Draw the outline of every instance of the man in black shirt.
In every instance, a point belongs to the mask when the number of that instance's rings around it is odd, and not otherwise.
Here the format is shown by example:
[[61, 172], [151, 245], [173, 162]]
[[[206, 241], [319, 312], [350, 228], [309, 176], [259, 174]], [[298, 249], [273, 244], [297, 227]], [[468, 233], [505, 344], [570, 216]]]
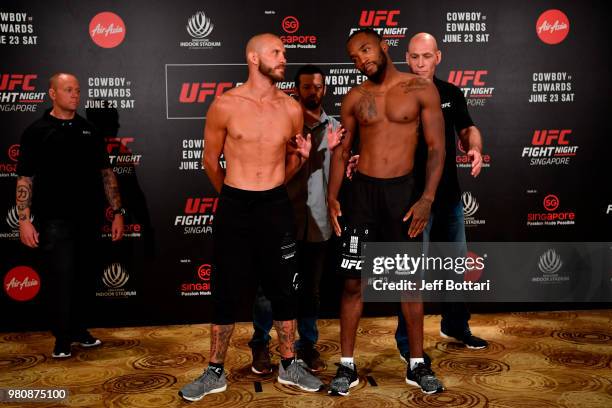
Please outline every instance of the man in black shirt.
[[[112, 241], [121, 240], [123, 233], [123, 214], [117, 181], [112, 170], [102, 137], [92, 124], [76, 113], [80, 98], [79, 80], [73, 75], [65, 73], [56, 73], [50, 79], [49, 95], [53, 105], [42, 117], [27, 128], [21, 138], [16, 194], [21, 242], [32, 249], [40, 247], [48, 275], [52, 332], [57, 340], [52, 354], [54, 358], [71, 357], [71, 343], [76, 342], [86, 348], [100, 345], [101, 341], [93, 337], [84, 326], [83, 314], [87, 311], [83, 300], [90, 294], [85, 291], [87, 270], [95, 268], [100, 232], [100, 223], [103, 212], [103, 190], [114, 213], [112, 225]], [[31, 219], [31, 213], [36, 215], [35, 226]]]
[[[463, 92], [457, 87], [434, 76], [436, 67], [441, 62], [441, 53], [433, 36], [426, 33], [420, 33], [411, 38], [406, 55], [406, 59], [413, 73], [421, 77], [432, 80], [439, 92], [445, 123], [445, 144], [447, 153], [444, 165], [444, 169], [432, 207], [430, 220], [423, 234], [424, 242], [456, 242], [458, 256], [466, 256], [467, 252], [462, 200], [454, 155], [449, 153], [455, 151], [455, 131], [471, 162], [471, 174], [474, 178], [480, 173], [482, 165], [482, 141], [480, 131], [474, 124], [467, 110], [467, 105]], [[454, 338], [463, 343], [469, 348], [478, 349], [487, 347], [488, 343], [484, 340], [472, 335], [468, 323], [470, 316], [466, 303], [461, 302], [442, 302], [442, 317], [440, 334], [444, 337]], [[409, 355], [408, 339], [402, 314], [398, 312], [398, 327], [396, 333], [396, 340], [402, 359], [408, 361]], [[426, 152], [424, 143], [420, 143], [416, 156], [420, 163], [415, 164], [415, 173], [419, 168], [424, 172]], [[415, 174], [416, 180], [422, 180], [424, 176]]]

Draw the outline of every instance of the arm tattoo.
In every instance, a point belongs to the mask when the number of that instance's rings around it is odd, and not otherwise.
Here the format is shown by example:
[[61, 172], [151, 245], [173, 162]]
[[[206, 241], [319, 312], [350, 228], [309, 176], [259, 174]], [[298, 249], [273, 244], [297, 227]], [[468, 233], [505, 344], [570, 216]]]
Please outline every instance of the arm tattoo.
[[102, 169], [102, 172], [104, 188], [107, 200], [111, 207], [115, 210], [121, 208], [121, 200], [119, 192], [118, 184], [115, 175], [111, 169]]
[[289, 320], [287, 321], [274, 321], [274, 325], [277, 332], [279, 338], [280, 348], [280, 353], [282, 358], [289, 358], [295, 356], [294, 344], [295, 340], [296, 320]]
[[16, 195], [16, 202], [19, 216], [19, 220], [23, 221], [28, 219], [30, 214], [29, 213], [31, 207], [32, 201], [32, 178], [30, 177], [19, 176], [17, 180]]
[[210, 361], [214, 363], [222, 363], [224, 362], [230, 339], [234, 329], [234, 324], [226, 325], [219, 325], [211, 324], [211, 344]]

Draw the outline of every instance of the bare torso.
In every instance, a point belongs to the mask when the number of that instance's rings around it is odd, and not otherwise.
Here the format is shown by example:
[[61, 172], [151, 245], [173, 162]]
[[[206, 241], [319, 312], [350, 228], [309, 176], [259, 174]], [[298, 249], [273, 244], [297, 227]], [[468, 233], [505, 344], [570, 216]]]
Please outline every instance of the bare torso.
[[360, 156], [358, 168], [359, 172], [373, 177], [386, 178], [402, 176], [412, 171], [414, 160], [414, 155], [418, 141], [418, 131], [420, 119], [421, 104], [418, 93], [426, 88], [427, 81], [411, 74], [401, 73], [390, 84], [376, 85], [369, 81], [351, 91], [351, 96], [344, 102], [351, 104], [351, 111], [357, 124], [360, 141], [359, 152]]
[[262, 100], [258, 100], [248, 93], [245, 87], [240, 87], [227, 92], [219, 100], [219, 106], [226, 114], [225, 119], [226, 135], [223, 151], [227, 165], [224, 183], [240, 189], [258, 191], [267, 190], [283, 184], [285, 177], [286, 144], [294, 134], [296, 115], [302, 115], [298, 104], [280, 90], [274, 92], [273, 96]]

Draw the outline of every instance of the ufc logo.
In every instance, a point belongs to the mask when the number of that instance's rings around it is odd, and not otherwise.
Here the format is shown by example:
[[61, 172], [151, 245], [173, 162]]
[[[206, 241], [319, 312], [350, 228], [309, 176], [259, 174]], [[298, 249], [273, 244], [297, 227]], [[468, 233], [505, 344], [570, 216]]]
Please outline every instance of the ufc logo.
[[179, 101], [182, 103], [192, 103], [196, 102], [200, 103], [205, 102], [208, 96], [219, 96], [227, 90], [232, 88], [233, 86], [232, 82], [209, 83], [183, 83], [180, 94]]
[[398, 21], [394, 21], [394, 17], [400, 14], [400, 10], [362, 10], [360, 18], [359, 25], [363, 27], [380, 27], [384, 21], [386, 26], [390, 27], [394, 27], [398, 25]]
[[127, 137], [122, 138], [105, 138], [107, 145], [107, 151], [110, 155], [113, 151], [117, 152], [121, 154], [126, 154], [131, 153], [130, 149], [127, 146], [128, 144], [133, 142], [135, 138]]
[[551, 145], [556, 140], [558, 145], [568, 145], [569, 143], [565, 138], [565, 136], [571, 134], [572, 130], [567, 129], [559, 130], [554, 129], [552, 130], [535, 130], [532, 140], [532, 144], [536, 146], [541, 145]]
[[473, 85], [478, 86], [484, 86], [485, 82], [482, 81], [482, 77], [488, 74], [488, 70], [480, 70], [476, 71], [472, 70], [468, 70], [464, 71], [450, 71], [448, 81], [456, 86], [465, 86], [471, 81], [473, 81]]
[[218, 198], [188, 198], [186, 203], [185, 212], [187, 214], [197, 214], [195, 213], [205, 214], [209, 212], [215, 213], [217, 206], [218, 202]]
[[4, 91], [6, 90], [11, 91], [16, 89], [20, 84], [22, 90], [27, 91], [33, 91], [36, 89], [30, 83], [30, 81], [37, 79], [37, 75], [33, 74], [2, 74], [0, 78], [0, 91]]
[[343, 259], [341, 263], [341, 267], [347, 269], [353, 269], [360, 270], [362, 269], [361, 264], [362, 266], [363, 261], [359, 260], [360, 261], [355, 260]]

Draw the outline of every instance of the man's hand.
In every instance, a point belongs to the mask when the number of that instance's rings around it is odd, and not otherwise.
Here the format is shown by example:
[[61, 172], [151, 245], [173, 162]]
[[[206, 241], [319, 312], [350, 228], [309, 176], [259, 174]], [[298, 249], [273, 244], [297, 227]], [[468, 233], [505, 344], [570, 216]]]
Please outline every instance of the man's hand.
[[467, 153], [467, 155], [471, 162], [471, 175], [476, 178], [479, 174], [481, 170], [482, 166], [482, 156], [479, 150], [475, 149], [470, 149]]
[[339, 145], [340, 145], [344, 138], [344, 134], [346, 130], [340, 125], [335, 131], [330, 123], [327, 129], [327, 133], [328, 149], [331, 151], [335, 149]]
[[341, 229], [337, 217], [342, 215], [339, 201], [328, 197], [328, 209], [331, 222], [333, 228], [337, 236], [341, 236]]
[[349, 158], [346, 170], [346, 177], [352, 180], [352, 176], [356, 171], [358, 167], [359, 157], [359, 155], [355, 155]]
[[295, 135], [295, 144], [297, 153], [304, 159], [308, 159], [312, 145], [311, 141], [311, 137], [310, 132], [305, 138], [300, 134]]
[[30, 221], [20, 221], [19, 225], [19, 229], [20, 239], [23, 244], [31, 248], [37, 248], [39, 243], [39, 234], [33, 225]]
[[431, 209], [432, 201], [424, 198], [420, 198], [410, 209], [406, 214], [403, 219], [405, 223], [412, 215], [412, 221], [408, 231], [408, 235], [410, 238], [414, 238], [423, 232], [429, 220]]
[[124, 232], [124, 223], [123, 216], [120, 214], [116, 214], [112, 222], [112, 228], [111, 226], [112, 236], [112, 241], [117, 241], [122, 239]]

